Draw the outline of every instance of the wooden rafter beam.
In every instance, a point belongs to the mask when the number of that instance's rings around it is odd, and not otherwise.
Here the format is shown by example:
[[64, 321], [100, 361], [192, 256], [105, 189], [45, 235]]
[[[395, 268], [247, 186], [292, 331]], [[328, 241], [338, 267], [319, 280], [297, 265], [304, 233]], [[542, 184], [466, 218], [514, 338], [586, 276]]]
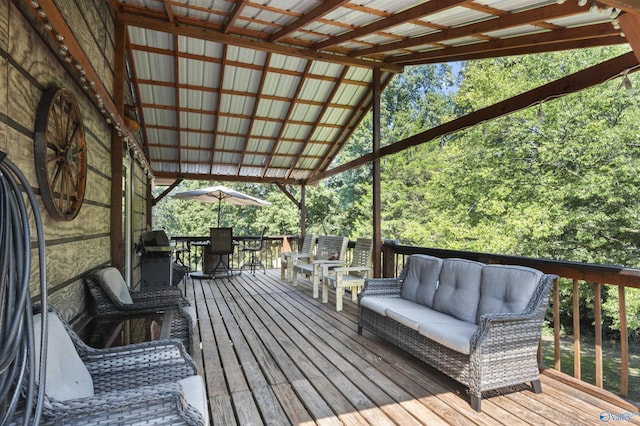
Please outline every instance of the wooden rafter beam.
[[235, 23], [235, 22], [240, 15], [247, 4], [249, 0], [240, 0], [235, 2], [235, 5], [232, 12], [228, 17], [224, 24], [222, 32], [225, 34], [228, 34], [230, 29]]
[[[222, 94], [218, 93], [215, 102], [213, 103], [215, 106], [215, 111], [211, 111], [214, 115], [214, 120], [212, 140], [210, 173], [213, 173], [213, 169], [215, 164], [216, 144], [218, 137], [218, 123], [220, 115], [220, 109]], [[218, 83], [218, 87], [221, 88], [224, 86], [224, 79], [226, 66], [225, 66], [227, 59], [227, 52], [228, 50], [227, 45], [223, 45], [220, 72]]]
[[459, 27], [445, 29], [441, 31], [417, 37], [410, 38], [402, 41], [385, 44], [369, 48], [351, 51], [350, 56], [365, 56], [430, 44], [440, 43], [449, 40], [473, 36], [522, 25], [531, 25], [584, 12], [585, 8], [580, 6], [573, 0], [560, 5], [556, 4], [512, 14], [508, 14], [501, 17]]
[[405, 139], [381, 148], [379, 154], [370, 153], [359, 158], [314, 176], [307, 182], [311, 184], [382, 157], [400, 152], [414, 146], [420, 145], [436, 138], [451, 134], [486, 121], [500, 117], [531, 106], [549, 99], [563, 96], [589, 88], [626, 73], [640, 71], [640, 63], [632, 51], [625, 54], [585, 69], [510, 98], [422, 132]]
[[189, 25], [175, 25], [164, 20], [124, 13], [118, 15], [126, 24], [142, 28], [214, 42], [284, 55], [302, 58], [314, 61], [320, 61], [344, 65], [367, 68], [380, 67], [385, 71], [399, 73], [403, 71], [403, 67], [393, 64], [388, 64], [377, 61], [351, 58], [342, 55], [316, 52], [312, 50], [282, 45], [265, 41], [221, 33], [221, 32]]
[[[308, 61], [306, 65], [302, 76], [299, 81], [294, 94], [285, 115], [275, 140], [275, 145], [268, 160], [262, 170], [261, 175], [265, 176], [273, 161], [274, 155], [277, 151], [282, 137], [288, 124], [290, 124], [290, 118], [293, 112], [295, 105], [295, 100], [298, 99], [303, 88], [306, 77], [310, 71], [313, 64], [313, 61]], [[304, 142], [302, 147], [306, 144], [309, 142]], [[293, 162], [297, 161], [297, 158], [293, 160]]]
[[279, 182], [285, 184], [300, 185], [304, 182], [294, 179], [279, 178], [256, 176], [242, 176], [218, 174], [181, 173], [165, 172], [157, 172], [153, 175], [158, 178], [178, 179], [195, 180], [212, 180], [232, 182], [259, 183], [267, 184]]
[[240, 175], [245, 156], [245, 152], [247, 151], [249, 142], [256, 119], [258, 111], [258, 107], [260, 102], [260, 98], [259, 96], [263, 91], [267, 75], [266, 69], [268, 69], [271, 61], [272, 55], [271, 53], [267, 53], [266, 57], [263, 69], [264, 69], [263, 73], [262, 73], [256, 98], [255, 97], [252, 113], [250, 119], [249, 117], [250, 122], [245, 135], [244, 140], [241, 157], [237, 167], [237, 175]]
[[600, 2], [611, 7], [615, 7], [626, 12], [640, 14], [640, 3], [636, 0], [600, 0]]
[[417, 60], [413, 62], [404, 63], [405, 66], [472, 60], [532, 54], [548, 52], [554, 52], [568, 50], [617, 45], [627, 43], [626, 39], [616, 35], [599, 38], [573, 41], [561, 41], [553, 43], [502, 49], [489, 52], [481, 52], [476, 54], [462, 53], [451, 56], [441, 57], [435, 55], [427, 60]]
[[171, 185], [155, 198], [153, 199], [151, 204], [154, 206], [165, 197], [176, 187], [184, 180], [182, 179], [176, 179]]
[[[341, 82], [346, 76], [349, 70], [349, 67], [344, 67], [339, 78], [339, 80], [333, 87], [325, 100], [325, 104], [324, 105], [319, 113], [315, 122], [311, 127], [308, 133], [308, 138], [310, 139], [319, 125], [331, 102], [334, 98], [341, 86]], [[288, 177], [291, 175], [300, 159], [298, 155], [292, 163], [286, 175]], [[303, 145], [299, 151], [299, 154], [302, 154], [306, 145]]]
[[511, 49], [527, 47], [534, 48], [547, 44], [554, 44], [560, 41], [569, 42], [569, 41], [578, 42], [585, 40], [619, 35], [621, 31], [615, 29], [609, 22], [595, 25], [572, 28], [567, 28], [539, 33], [527, 36], [498, 39], [485, 42], [480, 42], [469, 45], [449, 47], [430, 51], [398, 56], [387, 59], [399, 64], [420, 63], [437, 58], [441, 61], [448, 61], [450, 57], [458, 57], [466, 55], [487, 55], [491, 52], [499, 51], [503, 52]]
[[626, 14], [621, 15], [619, 19], [620, 26], [624, 33], [627, 40], [633, 49], [635, 54], [640, 62], [640, 14], [624, 13]]
[[269, 41], [272, 42], [279, 41], [284, 37], [292, 33], [308, 24], [315, 21], [325, 15], [336, 9], [344, 4], [349, 2], [349, 0], [328, 0], [313, 9], [299, 18], [274, 33], [269, 37]]
[[466, 3], [470, 3], [471, 0], [440, 0], [438, 1], [431, 1], [424, 3], [391, 16], [374, 22], [370, 24], [328, 39], [322, 42], [316, 44], [311, 48], [315, 50], [320, 50], [360, 37], [416, 19], [420, 17], [443, 11]]
[[[357, 109], [354, 109], [352, 114], [347, 122], [348, 124], [343, 127], [342, 134], [335, 140], [340, 141], [332, 146], [332, 150], [316, 170], [314, 170], [314, 174], [319, 172], [325, 168], [330, 166], [341, 151], [348, 142], [353, 134], [367, 114], [357, 114], [358, 111], [367, 111], [372, 109], [374, 99], [372, 95], [372, 89], [363, 98]], [[387, 73], [386, 77], [384, 77], [380, 84], [381, 90], [382, 91], [390, 84], [395, 74]]]

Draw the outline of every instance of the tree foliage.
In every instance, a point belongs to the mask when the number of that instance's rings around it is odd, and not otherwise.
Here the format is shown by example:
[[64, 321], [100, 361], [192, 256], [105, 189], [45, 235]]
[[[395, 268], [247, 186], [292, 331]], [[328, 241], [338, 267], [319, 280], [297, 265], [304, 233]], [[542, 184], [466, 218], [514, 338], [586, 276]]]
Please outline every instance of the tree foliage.
[[[403, 244], [639, 267], [640, 211], [638, 204], [640, 185], [640, 96], [627, 94], [618, 78], [585, 91], [535, 104], [523, 110], [423, 144], [382, 159], [382, 238], [400, 239]], [[623, 53], [625, 48], [615, 47], [483, 60], [463, 64], [408, 67], [404, 73], [395, 77], [382, 94], [381, 123], [382, 146], [387, 145]], [[307, 231], [356, 237], [371, 235], [372, 201], [371, 166], [367, 164], [330, 178], [315, 186], [306, 187]], [[228, 185], [272, 202], [272, 206], [263, 208], [222, 205], [223, 224], [233, 225], [235, 234], [256, 233], [266, 225], [270, 234], [299, 234], [299, 210], [275, 185]], [[168, 229], [172, 235], [207, 235], [209, 226], [215, 226], [215, 206], [168, 199], [156, 206], [157, 227]], [[372, 151], [372, 116], [368, 114], [333, 163], [342, 164]], [[607, 324], [617, 327], [617, 288], [604, 291]], [[633, 327], [640, 328], [640, 298], [635, 290], [627, 290], [627, 308]], [[581, 310], [588, 323], [591, 310], [588, 285], [583, 288], [585, 305]], [[182, 182], [178, 191], [214, 184], [210, 182]], [[299, 188], [291, 186], [288, 190], [300, 200]], [[635, 88], [640, 86], [637, 76], [629, 74]]]

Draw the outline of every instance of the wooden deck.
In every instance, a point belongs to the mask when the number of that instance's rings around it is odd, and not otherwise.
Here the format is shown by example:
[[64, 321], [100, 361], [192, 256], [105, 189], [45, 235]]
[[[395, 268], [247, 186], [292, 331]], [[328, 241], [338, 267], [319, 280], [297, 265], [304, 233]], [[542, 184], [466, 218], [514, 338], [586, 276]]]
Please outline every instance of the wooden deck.
[[[335, 300], [331, 297], [327, 306], [312, 298], [310, 283], [294, 287], [280, 280], [280, 270], [268, 270], [266, 275], [259, 272], [253, 276], [246, 272], [230, 281], [220, 279], [213, 281], [184, 279], [187, 296], [197, 309], [199, 338], [202, 350], [194, 355], [207, 383], [212, 425], [306, 424], [335, 425], [373, 424], [378, 425], [460, 425], [527, 424], [588, 425], [601, 424], [600, 415], [628, 416], [632, 424], [640, 424], [639, 410], [607, 393], [595, 396], [564, 383], [547, 374], [542, 375], [543, 394], [535, 394], [528, 389], [489, 397], [482, 400], [482, 414], [471, 410], [463, 387], [425, 364], [366, 331], [359, 337], [356, 332], [356, 306], [347, 300], [341, 313], [335, 312]], [[618, 419], [610, 417], [608, 423], [630, 423], [626, 418]]]

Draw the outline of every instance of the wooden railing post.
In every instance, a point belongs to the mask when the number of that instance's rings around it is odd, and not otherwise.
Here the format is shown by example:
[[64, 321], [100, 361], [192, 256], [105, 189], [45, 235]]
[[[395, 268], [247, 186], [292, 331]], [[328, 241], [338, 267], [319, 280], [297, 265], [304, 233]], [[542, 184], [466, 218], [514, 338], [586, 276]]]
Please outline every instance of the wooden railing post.
[[621, 359], [620, 384], [620, 394], [624, 397], [628, 397], [628, 345], [627, 322], [626, 309], [625, 286], [618, 286], [619, 301], [620, 323], [620, 337]]
[[594, 329], [595, 339], [595, 385], [603, 389], [603, 369], [602, 346], [602, 304], [601, 283], [595, 283], [593, 287], [594, 293], [594, 303], [595, 319], [594, 323], [595, 331]]
[[574, 377], [580, 380], [581, 378], [580, 338], [580, 334], [579, 295], [579, 282], [577, 279], [573, 279], [573, 289], [572, 293], [573, 309], [573, 331], [574, 353]]

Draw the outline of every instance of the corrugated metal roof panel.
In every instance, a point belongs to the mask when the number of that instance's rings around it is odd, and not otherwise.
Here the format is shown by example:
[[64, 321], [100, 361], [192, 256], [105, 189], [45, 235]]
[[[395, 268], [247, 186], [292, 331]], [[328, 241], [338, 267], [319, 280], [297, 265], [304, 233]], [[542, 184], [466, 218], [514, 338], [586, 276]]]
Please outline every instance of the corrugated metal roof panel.
[[211, 132], [214, 130], [215, 116], [210, 114], [206, 114], [192, 113], [180, 112], [180, 118], [182, 126], [187, 129], [198, 129], [205, 132]]
[[179, 89], [179, 97], [180, 101], [179, 106], [183, 108], [211, 111], [214, 112], [217, 105], [218, 99], [217, 93], [207, 92], [189, 89]]
[[495, 38], [507, 38], [519, 35], [541, 33], [551, 31], [540, 27], [530, 26], [520, 26], [516, 27], [507, 28], [502, 30], [490, 32], [486, 33], [487, 36]]
[[310, 125], [296, 125], [286, 124], [283, 134], [283, 138], [298, 139], [306, 139], [308, 134], [312, 128]]
[[145, 123], [148, 125], [159, 125], [171, 127], [177, 127], [177, 115], [175, 111], [169, 110], [165, 110], [154, 108], [144, 108], [143, 111], [145, 118]]
[[173, 36], [167, 33], [148, 29], [142, 29], [137, 27], [129, 26], [129, 32], [130, 44], [138, 45], [166, 50], [174, 50], [173, 40]]
[[266, 95], [277, 96], [289, 98], [293, 97], [300, 80], [300, 77], [271, 72], [266, 74], [263, 92]]
[[322, 109], [322, 107], [305, 104], [296, 104], [292, 110], [291, 119], [293, 121], [302, 121], [313, 122], [317, 120], [320, 113]]
[[278, 131], [282, 124], [276, 122], [260, 120], [261, 119], [257, 119], [253, 121], [252, 133], [253, 136], [274, 137], [277, 135]]
[[279, 119], [284, 119], [289, 106], [289, 104], [281, 101], [272, 100], [266, 99], [262, 99], [259, 103], [256, 112], [256, 117], [261, 117]]
[[421, 21], [435, 23], [440, 26], [451, 27], [455, 27], [483, 21], [487, 20], [493, 16], [491, 14], [462, 7], [452, 7], [454, 8], [447, 9], [441, 12], [430, 15], [420, 19]]

